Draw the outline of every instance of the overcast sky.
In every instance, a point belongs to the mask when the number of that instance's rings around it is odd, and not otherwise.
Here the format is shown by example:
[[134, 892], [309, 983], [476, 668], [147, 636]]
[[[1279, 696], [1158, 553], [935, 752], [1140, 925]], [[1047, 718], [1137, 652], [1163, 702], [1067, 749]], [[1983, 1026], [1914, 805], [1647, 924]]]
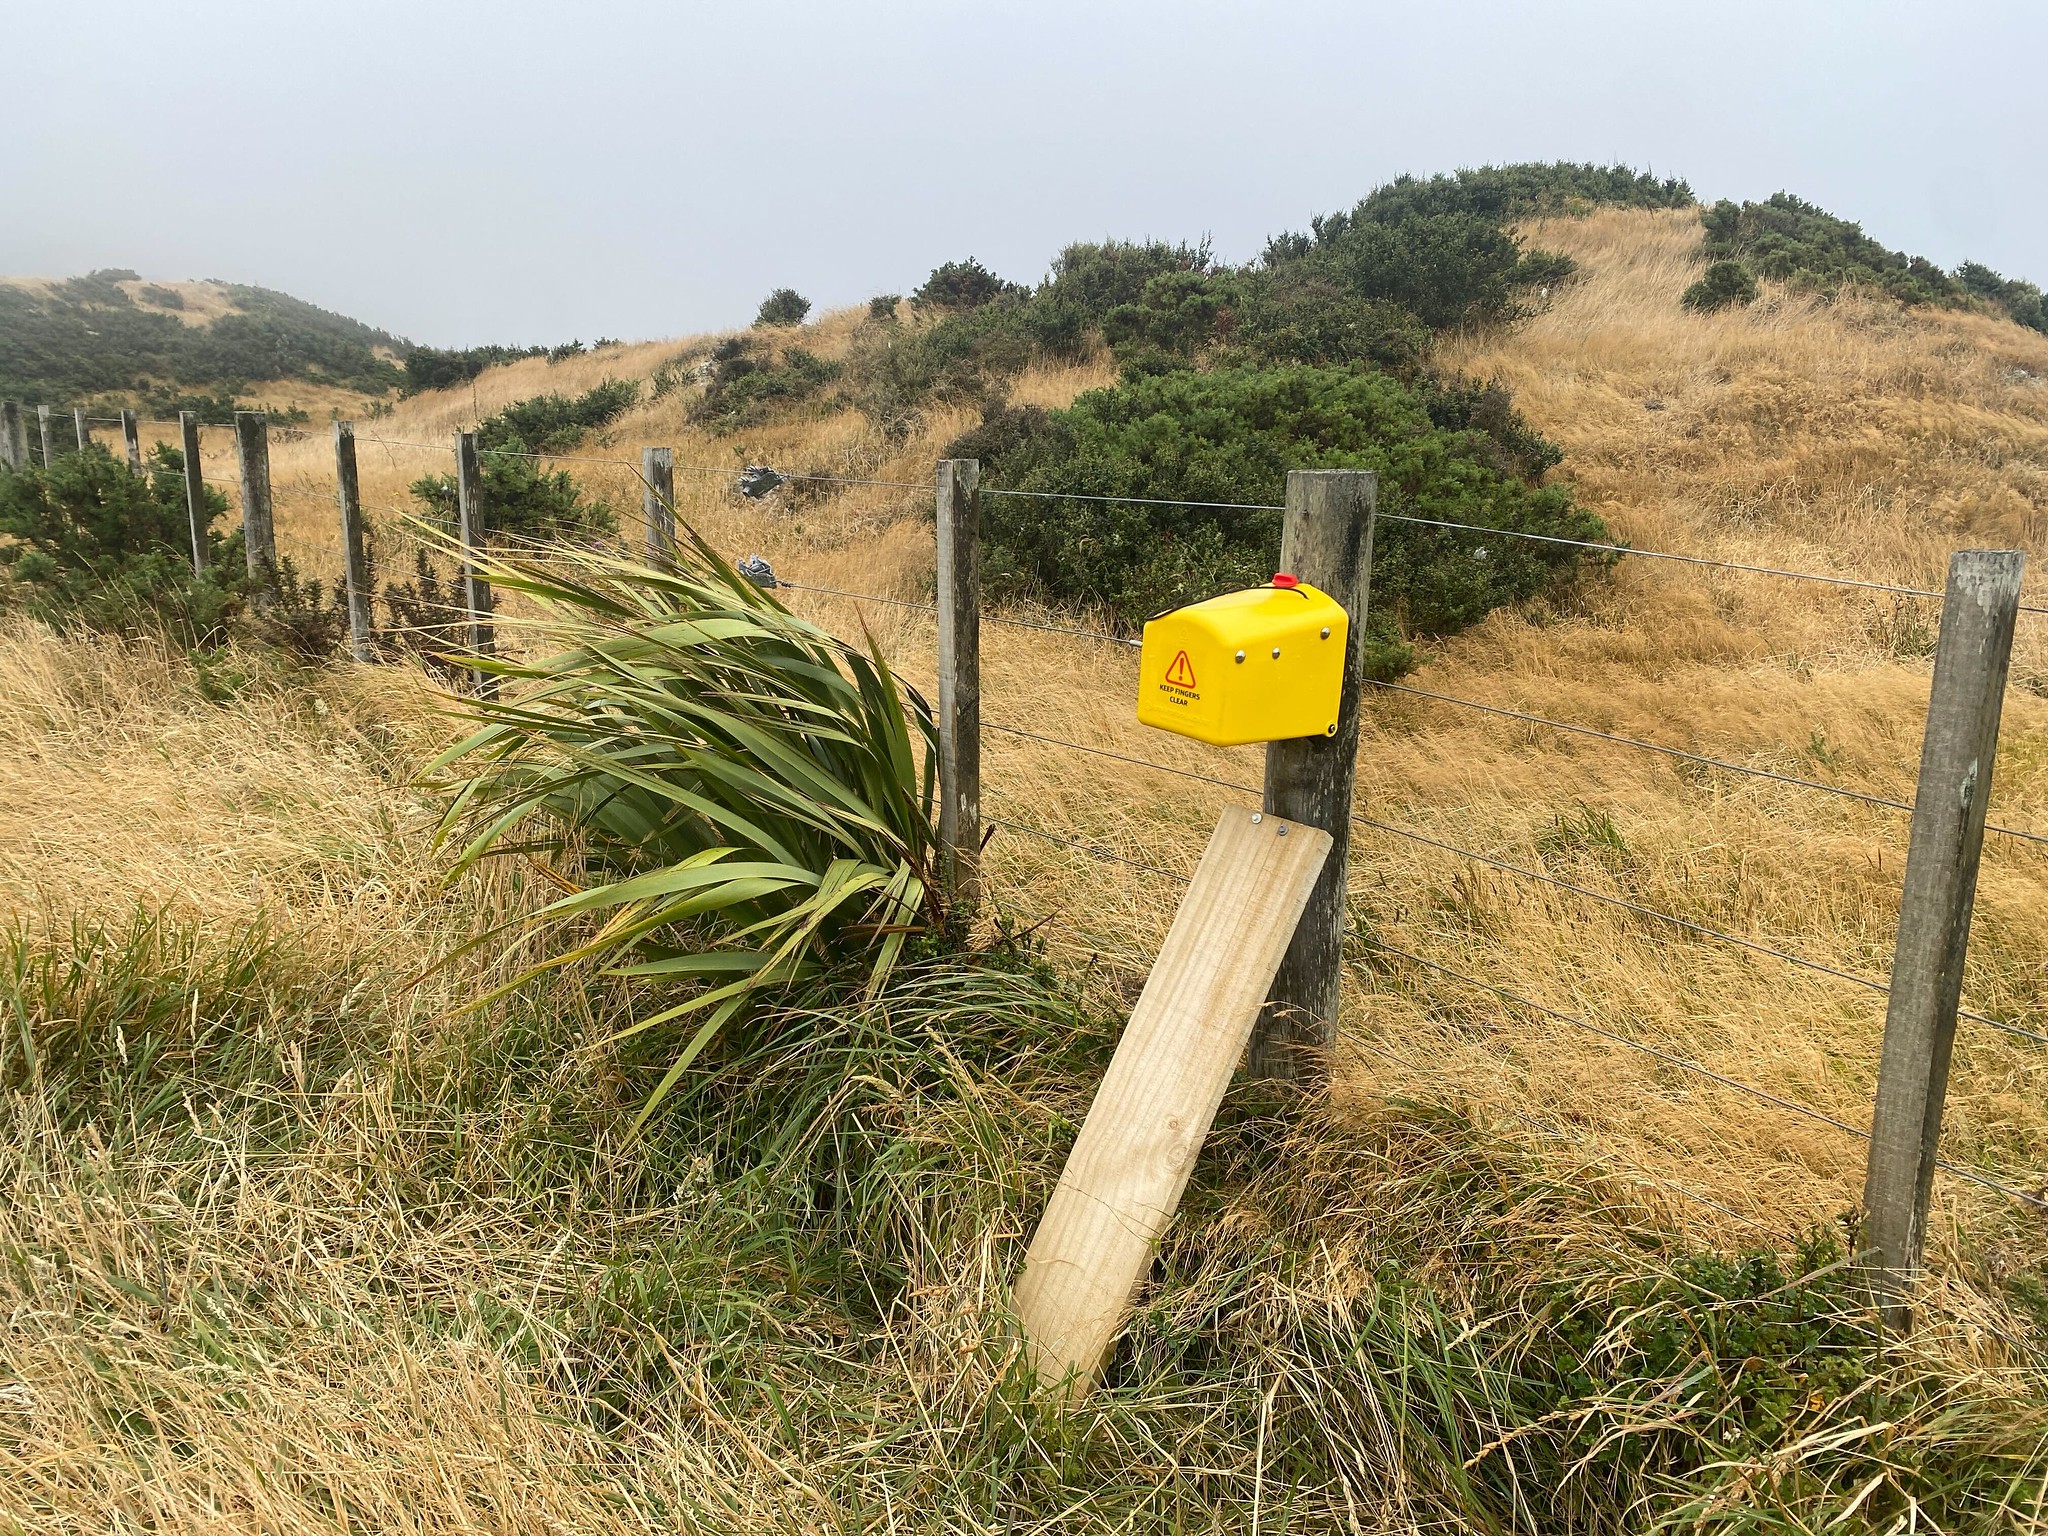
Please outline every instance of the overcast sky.
[[1947, 266], [1966, 257], [2048, 283], [2048, 130], [2040, 96], [2048, 17], [2043, 0], [1833, 0], [1326, 3], [1078, 0], [965, 4], [753, 0], [749, 3], [233, 3], [100, 0], [92, 6], [7, 5], [0, 24], [0, 272], [50, 276], [121, 265], [155, 278], [216, 277], [268, 285], [434, 345], [656, 337], [747, 322], [767, 289], [791, 284], [826, 308], [912, 287], [939, 261], [973, 254], [1007, 277], [1034, 280], [1072, 238], [1212, 235], [1220, 255], [1238, 259], [1397, 174], [1521, 160], [1617, 160], [1686, 178], [1704, 199], [1791, 190]]

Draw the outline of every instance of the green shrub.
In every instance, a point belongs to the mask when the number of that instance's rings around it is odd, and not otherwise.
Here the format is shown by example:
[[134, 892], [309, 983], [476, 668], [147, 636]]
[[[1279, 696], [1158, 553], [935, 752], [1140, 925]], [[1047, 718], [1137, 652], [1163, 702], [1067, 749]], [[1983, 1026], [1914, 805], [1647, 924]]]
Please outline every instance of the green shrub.
[[1712, 261], [1740, 261], [1757, 275], [1832, 294], [1847, 283], [1878, 288], [1907, 304], [1955, 304], [1965, 290], [1933, 262], [1884, 247], [1852, 223], [1782, 191], [1761, 202], [1719, 201], [1701, 214], [1706, 236], [1701, 251]]
[[466, 652], [470, 616], [459, 576], [442, 577], [425, 550], [415, 547], [412, 577], [405, 582], [386, 582], [381, 590], [391, 620], [388, 628], [380, 632], [379, 642], [391, 651], [413, 656], [431, 671], [450, 679], [470, 671]]
[[1731, 306], [1747, 306], [1756, 300], [1759, 290], [1755, 279], [1744, 264], [1736, 260], [1722, 259], [1710, 263], [1703, 275], [1685, 290], [1681, 300], [1685, 307], [1704, 312], [1710, 312]]
[[712, 354], [712, 374], [705, 391], [689, 412], [692, 420], [709, 426], [714, 432], [727, 433], [761, 423], [775, 407], [811, 399], [842, 374], [841, 364], [821, 360], [804, 348], [789, 347], [778, 356], [746, 337], [735, 337], [719, 344]]
[[261, 642], [308, 662], [319, 662], [334, 657], [349, 629], [345, 579], [338, 577], [326, 585], [316, 577], [302, 577], [291, 556], [280, 557], [265, 602], [246, 615], [245, 629]]
[[1527, 216], [1586, 213], [1595, 207], [1672, 208], [1692, 206], [1695, 197], [1685, 180], [1658, 177], [1620, 165], [1607, 166], [1554, 162], [1462, 169], [1451, 175], [1438, 174], [1423, 180], [1406, 174], [1375, 190], [1359, 205], [1356, 216], [1383, 223], [1441, 214], [1473, 214], [1499, 223]]
[[138, 476], [97, 442], [82, 452], [65, 453], [50, 466], [0, 475], [0, 563], [7, 570], [0, 597], [58, 625], [78, 624], [123, 633], [158, 630], [189, 646], [220, 639], [225, 621], [241, 607], [243, 562], [240, 532], [225, 538], [211, 525], [226, 508], [225, 497], [208, 488], [203, 513], [210, 566], [203, 575], [194, 575], [181, 453], [160, 443], [152, 452], [147, 474]]
[[[633, 407], [639, 395], [637, 380], [607, 380], [575, 398], [552, 393], [519, 401], [481, 422], [476, 432], [485, 530], [496, 540], [545, 541], [614, 535], [619, 527], [616, 512], [601, 498], [587, 499], [569, 471], [547, 469], [536, 456], [567, 453]], [[430, 522], [445, 531], [454, 529], [458, 516], [458, 487], [452, 473], [424, 476], [409, 488]]]
[[868, 309], [869, 320], [888, 322], [896, 320], [898, 308], [902, 301], [901, 294], [881, 294], [870, 298]]
[[973, 310], [1011, 293], [1020, 296], [1030, 292], [1021, 285], [1003, 281], [971, 257], [963, 261], [950, 261], [933, 270], [925, 281], [910, 295], [913, 310]]
[[659, 401], [680, 390], [691, 381], [694, 355], [686, 352], [665, 360], [657, 366], [651, 378], [651, 400]]
[[157, 307], [181, 312], [185, 307], [183, 295], [177, 290], [154, 284], [145, 284], [140, 291], [141, 298], [146, 302]]
[[2048, 301], [2039, 287], [2031, 282], [2006, 278], [1989, 267], [1973, 262], [1965, 262], [1956, 270], [1955, 278], [1960, 287], [1972, 296], [1998, 306], [2017, 323], [2048, 334]]
[[1264, 265], [1275, 272], [1298, 266], [1333, 280], [1349, 295], [1399, 304], [1434, 331], [1467, 323], [1501, 323], [1518, 318], [1525, 310], [1524, 293], [1562, 280], [1571, 270], [1569, 259], [1549, 253], [1524, 253], [1518, 239], [1493, 219], [1473, 213], [1431, 213], [1394, 219], [1372, 216], [1369, 200], [1353, 211], [1316, 218], [1308, 235], [1284, 235], [1268, 243]]
[[638, 403], [640, 385], [637, 380], [606, 380], [580, 395], [572, 397], [551, 393], [515, 402], [479, 424], [477, 438], [479, 450], [517, 449], [528, 452], [567, 453], [581, 444], [587, 436], [608, 426]]
[[488, 345], [474, 348], [449, 350], [421, 347], [407, 348], [403, 358], [404, 383], [401, 392], [408, 396], [427, 390], [452, 387], [470, 381], [491, 366], [524, 358], [547, 355], [547, 349], [537, 346], [524, 348]]
[[[236, 413], [252, 411], [255, 407], [230, 395], [195, 394], [154, 385], [142, 391], [139, 398], [143, 411], [157, 420], [173, 421], [183, 412], [192, 412], [202, 424], [229, 426], [233, 424]], [[287, 409], [266, 408], [261, 413], [271, 425], [303, 425], [311, 419], [303, 408], [292, 407]]]
[[792, 327], [801, 325], [811, 309], [811, 302], [792, 288], [777, 288], [761, 303], [754, 322], [756, 327]]
[[[1281, 503], [1289, 468], [1354, 467], [1378, 471], [1380, 511], [1579, 539], [1601, 538], [1604, 526], [1563, 489], [1534, 483], [1557, 453], [1512, 415], [1505, 391], [1483, 386], [1406, 385], [1388, 375], [1306, 368], [1234, 368], [1147, 377], [1083, 395], [1068, 410], [1003, 412], [948, 448], [949, 456], [980, 457], [989, 483], [1053, 495], [991, 498], [986, 507], [985, 577], [995, 594], [1100, 605], [1127, 627], [1166, 607], [1266, 580], [1279, 555]], [[1376, 536], [1372, 632], [1376, 668], [1385, 673], [1402, 664], [1402, 633], [1441, 635], [1469, 626], [1494, 608], [1551, 589], [1584, 563], [1571, 548], [1383, 521]], [[1157, 498], [1180, 505], [1064, 500], [1063, 494]]]

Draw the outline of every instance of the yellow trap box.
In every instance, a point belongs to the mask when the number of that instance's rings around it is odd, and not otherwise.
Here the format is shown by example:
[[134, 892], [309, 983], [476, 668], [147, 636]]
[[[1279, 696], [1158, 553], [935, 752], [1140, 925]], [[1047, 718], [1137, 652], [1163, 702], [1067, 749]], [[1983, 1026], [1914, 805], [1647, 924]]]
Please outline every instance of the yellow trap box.
[[1335, 734], [1349, 621], [1342, 607], [1324, 592], [1282, 574], [1267, 586], [1231, 593], [1164, 613], [1146, 623], [1143, 633], [1137, 715], [1140, 722], [1220, 746]]

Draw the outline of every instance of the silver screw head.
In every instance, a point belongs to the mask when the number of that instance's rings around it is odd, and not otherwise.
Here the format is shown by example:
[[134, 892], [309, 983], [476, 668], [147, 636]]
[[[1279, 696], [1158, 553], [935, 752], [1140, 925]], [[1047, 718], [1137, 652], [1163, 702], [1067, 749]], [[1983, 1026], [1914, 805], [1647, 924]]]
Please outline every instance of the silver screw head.
[[1252, 824], [1256, 825], [1261, 823], [1263, 819], [1262, 813], [1254, 812], [1251, 816], [1251, 820]]
[[1280, 648], [1276, 646], [1272, 650], [1272, 658], [1277, 660], [1280, 656], [1281, 652]]
[[1246, 659], [1246, 653], [1242, 650], [1235, 652], [1235, 661], [1241, 665]]
[[1287, 835], [1289, 829], [1287, 825], [1283, 823], [1277, 829], [1277, 834], [1282, 837]]
[[1326, 641], [1331, 635], [1331, 630], [1328, 626], [1324, 626], [1321, 630], [1320, 637]]

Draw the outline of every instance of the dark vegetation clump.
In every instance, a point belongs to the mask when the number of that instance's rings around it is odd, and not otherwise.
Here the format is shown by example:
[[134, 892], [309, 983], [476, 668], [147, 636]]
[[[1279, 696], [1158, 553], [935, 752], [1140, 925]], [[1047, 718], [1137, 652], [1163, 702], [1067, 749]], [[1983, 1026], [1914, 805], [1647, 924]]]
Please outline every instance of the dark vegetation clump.
[[810, 311], [810, 301], [792, 289], [787, 287], [774, 290], [760, 305], [754, 324], [758, 327], [789, 327], [800, 326]]
[[[1235, 367], [1154, 375], [1084, 395], [1063, 411], [998, 412], [948, 452], [980, 458], [992, 483], [1052, 496], [992, 498], [984, 504], [986, 581], [1000, 595], [1100, 607], [1129, 627], [1164, 608], [1225, 588], [1255, 585], [1270, 577], [1279, 543], [1286, 472], [1294, 468], [1370, 468], [1380, 476], [1370, 637], [1376, 674], [1389, 676], [1407, 663], [1403, 634], [1442, 635], [1464, 628], [1498, 606], [1550, 590], [1577, 567], [1579, 552], [1564, 546], [1422, 526], [1398, 520], [1416, 517], [1575, 539], [1598, 538], [1604, 527], [1562, 488], [1539, 483], [1559, 451], [1525, 426], [1501, 388], [1355, 370]], [[1064, 500], [1066, 494], [1162, 498], [1169, 504]]]
[[[192, 412], [202, 424], [232, 425], [236, 414], [250, 411], [252, 406], [229, 395], [197, 394], [174, 390], [167, 386], [152, 385], [141, 393], [140, 404], [143, 411], [157, 421], [174, 421], [181, 413]], [[294, 406], [285, 409], [265, 408], [261, 413], [269, 424], [276, 426], [303, 426], [312, 419], [304, 408]]]
[[402, 393], [409, 396], [428, 390], [451, 387], [472, 380], [489, 367], [530, 357], [546, 356], [548, 349], [541, 347], [513, 347], [489, 345], [473, 348], [449, 350], [412, 346], [404, 352]]
[[1359, 205], [1358, 214], [1374, 221], [1395, 222], [1414, 217], [1450, 214], [1472, 215], [1497, 222], [1526, 217], [1583, 215], [1597, 207], [1680, 208], [1694, 206], [1694, 194], [1684, 179], [1662, 178], [1621, 165], [1532, 162], [1506, 166], [1469, 168], [1424, 179], [1405, 175], [1375, 190]]
[[334, 656], [349, 630], [345, 579], [338, 577], [326, 584], [315, 577], [302, 577], [291, 556], [280, 556], [264, 601], [249, 608], [243, 621], [248, 632], [261, 642], [311, 664]]
[[[1886, 248], [1857, 225], [1783, 191], [1761, 202], [1719, 201], [1701, 215], [1706, 234], [1702, 250], [1714, 265], [1685, 295], [1686, 303], [1702, 308], [1749, 301], [1734, 297], [1707, 304], [1713, 295], [1744, 291], [1739, 279], [1762, 277], [1832, 296], [1848, 285], [1878, 290], [1907, 305], [1966, 306], [1974, 302], [1988, 305], [2023, 325], [2048, 333], [2048, 309], [2036, 284], [2006, 278], [1979, 263], [1966, 262], [1951, 274], [1929, 259]], [[1718, 284], [1711, 292], [1701, 287], [1711, 279]], [[1732, 268], [1716, 279], [1716, 268]]]
[[1966, 293], [2004, 310], [2016, 323], [2048, 334], [2048, 299], [2036, 284], [2021, 279], [2008, 279], [1990, 268], [1976, 262], [1966, 262], [1956, 269], [1955, 280]]
[[1681, 300], [1685, 307], [1705, 312], [1710, 312], [1733, 306], [1746, 306], [1757, 299], [1760, 292], [1755, 278], [1741, 262], [1723, 258], [1710, 263], [1701, 277], [1685, 290]]
[[789, 346], [778, 353], [754, 338], [739, 335], [720, 343], [710, 355], [711, 371], [703, 396], [690, 408], [690, 419], [722, 434], [757, 425], [768, 419], [777, 409], [812, 399], [844, 371], [839, 363], [823, 360], [803, 347]]
[[[1601, 539], [1604, 526], [1543, 479], [1560, 454], [1525, 425], [1500, 385], [1439, 377], [1428, 365], [1436, 337], [1451, 328], [1510, 324], [1540, 307], [1574, 272], [1569, 258], [1526, 248], [1508, 222], [1531, 213], [1576, 213], [1607, 202], [1648, 208], [1690, 205], [1688, 187], [1625, 169], [1564, 164], [1504, 167], [1394, 183], [1303, 231], [1274, 237], [1255, 263], [1221, 264], [1207, 244], [1106, 241], [1071, 244], [1036, 289], [1004, 281], [972, 261], [948, 263], [919, 291], [920, 326], [864, 328], [855, 341], [842, 394], [891, 435], [908, 433], [928, 403], [978, 408], [983, 423], [945, 451], [983, 459], [989, 485], [1169, 502], [1172, 506], [1005, 498], [988, 513], [990, 583], [1009, 595], [1094, 605], [1129, 627], [1164, 607], [1269, 576], [1278, 554], [1278, 513], [1189, 505], [1193, 502], [1278, 504], [1287, 467], [1378, 467], [1384, 508], [1506, 531]], [[1566, 547], [1387, 522], [1376, 552], [1375, 642], [1383, 668], [1397, 668], [1407, 653], [1400, 636], [1454, 633], [1499, 605], [1562, 589], [1584, 558]], [[1034, 361], [1082, 360], [1102, 347], [1117, 361], [1120, 382], [1059, 412], [1009, 410], [1008, 383]]]
[[470, 616], [458, 575], [442, 576], [423, 548], [413, 549], [413, 571], [409, 580], [385, 583], [382, 590], [391, 624], [379, 637], [386, 649], [412, 656], [443, 678], [452, 678], [468, 670], [461, 656], [467, 645]]
[[[602, 498], [587, 498], [570, 472], [545, 468], [540, 456], [568, 453], [631, 409], [638, 399], [637, 380], [609, 380], [574, 398], [552, 393], [520, 401], [481, 421], [476, 433], [486, 529], [497, 541], [583, 540], [617, 533], [616, 512]], [[416, 480], [410, 489], [432, 523], [445, 530], [454, 530], [458, 519], [458, 490], [453, 474], [435, 474]]]
[[208, 487], [203, 517], [209, 568], [195, 575], [181, 452], [159, 443], [141, 477], [99, 443], [57, 456], [51, 465], [0, 474], [0, 604], [18, 607], [58, 627], [83, 627], [125, 634], [164, 633], [191, 647], [219, 643], [228, 620], [241, 610], [246, 590], [241, 534], [222, 535], [212, 524], [227, 508], [226, 498]]
[[933, 270], [925, 282], [911, 294], [911, 303], [914, 310], [959, 311], [973, 310], [1007, 295], [1026, 296], [1030, 291], [1022, 285], [1007, 282], [997, 277], [972, 257], [962, 261], [950, 261]]

